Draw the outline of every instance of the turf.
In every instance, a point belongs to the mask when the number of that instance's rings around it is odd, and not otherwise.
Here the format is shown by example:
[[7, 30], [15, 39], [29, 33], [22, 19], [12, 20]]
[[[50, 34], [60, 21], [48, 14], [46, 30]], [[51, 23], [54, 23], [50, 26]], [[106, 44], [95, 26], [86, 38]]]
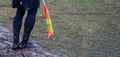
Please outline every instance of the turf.
[[[45, 0], [49, 9], [51, 15], [51, 19], [52, 21], [55, 34], [54, 35], [50, 40], [46, 40], [47, 32], [47, 26], [45, 20], [43, 11], [42, 4], [38, 11], [36, 24], [31, 36], [33, 38], [38, 39], [40, 45], [46, 50], [52, 53], [56, 54], [61, 57], [101, 57], [119, 57], [120, 51], [120, 3], [119, 5], [120, 1], [118, 0]], [[15, 9], [11, 8], [10, 5], [10, 1], [6, 0], [0, 0], [0, 22], [5, 26], [12, 30], [12, 24], [13, 18], [15, 14]]]

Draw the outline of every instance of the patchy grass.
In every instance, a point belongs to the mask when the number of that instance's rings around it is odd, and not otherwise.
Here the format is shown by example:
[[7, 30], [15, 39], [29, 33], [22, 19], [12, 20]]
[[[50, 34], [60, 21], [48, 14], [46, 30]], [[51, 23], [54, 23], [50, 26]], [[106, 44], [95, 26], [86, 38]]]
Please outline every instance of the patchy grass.
[[[32, 33], [32, 36], [40, 41], [39, 42], [39, 43], [41, 46], [42, 47], [50, 52], [51, 52], [60, 56], [61, 57], [68, 57], [66, 56], [73, 57], [119, 57], [120, 51], [120, 29], [120, 12], [119, 3], [120, 1], [114, 0], [48, 0], [50, 1], [46, 1], [47, 5], [49, 8], [53, 25], [54, 30], [55, 34], [53, 38], [50, 39], [52, 40], [46, 40], [47, 31], [47, 27], [44, 16], [42, 8], [42, 4], [39, 10], [37, 15], [37, 19], [35, 27]], [[10, 1], [4, 0], [6, 1], [1, 0], [0, 3], [0, 22], [4, 25], [12, 30], [12, 23], [13, 17], [15, 14], [15, 9], [12, 9], [10, 6]]]

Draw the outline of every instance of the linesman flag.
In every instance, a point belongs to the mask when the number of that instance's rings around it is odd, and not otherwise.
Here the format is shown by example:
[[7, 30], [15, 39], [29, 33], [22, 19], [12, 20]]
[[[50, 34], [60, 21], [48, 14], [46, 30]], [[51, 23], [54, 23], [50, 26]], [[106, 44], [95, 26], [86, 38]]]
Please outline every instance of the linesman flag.
[[46, 22], [48, 26], [48, 32], [47, 39], [50, 39], [53, 35], [54, 34], [53, 31], [52, 23], [50, 17], [49, 11], [47, 5], [46, 5], [44, 0], [42, 0], [43, 4], [44, 9], [43, 7], [44, 10], [45, 18], [46, 18]]

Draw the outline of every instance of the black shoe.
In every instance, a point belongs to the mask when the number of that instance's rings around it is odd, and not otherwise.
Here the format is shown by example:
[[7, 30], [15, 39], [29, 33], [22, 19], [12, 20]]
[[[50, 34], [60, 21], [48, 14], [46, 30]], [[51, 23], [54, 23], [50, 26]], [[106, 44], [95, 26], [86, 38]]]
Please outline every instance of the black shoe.
[[22, 43], [19, 45], [20, 49], [24, 49], [28, 46], [27, 45], [26, 43]]
[[26, 43], [20, 44], [20, 49], [31, 48], [39, 48], [39, 45], [30, 43], [29, 41], [26, 45]]
[[12, 48], [12, 50], [15, 50], [19, 49], [19, 43], [13, 43]]
[[39, 45], [31, 43], [32, 42], [28, 42], [27, 44], [27, 48], [35, 48], [39, 47]]

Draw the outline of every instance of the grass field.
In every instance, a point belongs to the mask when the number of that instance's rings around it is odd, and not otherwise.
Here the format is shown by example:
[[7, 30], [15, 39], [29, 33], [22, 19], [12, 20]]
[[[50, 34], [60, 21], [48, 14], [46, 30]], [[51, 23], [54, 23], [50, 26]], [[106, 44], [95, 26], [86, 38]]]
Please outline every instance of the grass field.
[[[38, 39], [40, 46], [44, 48], [46, 50], [52, 53], [56, 54], [61, 57], [101, 57], [120, 57], [120, 1], [118, 0], [46, 0], [47, 5], [48, 5], [51, 16], [52, 21], [55, 34], [51, 40], [46, 40], [47, 30], [47, 26], [45, 20], [43, 11], [42, 4], [38, 11], [36, 24], [31, 37], [37, 39]], [[12, 30], [12, 24], [13, 18], [15, 14], [15, 9], [11, 8], [10, 5], [11, 2], [7, 0], [0, 0], [0, 23]]]

